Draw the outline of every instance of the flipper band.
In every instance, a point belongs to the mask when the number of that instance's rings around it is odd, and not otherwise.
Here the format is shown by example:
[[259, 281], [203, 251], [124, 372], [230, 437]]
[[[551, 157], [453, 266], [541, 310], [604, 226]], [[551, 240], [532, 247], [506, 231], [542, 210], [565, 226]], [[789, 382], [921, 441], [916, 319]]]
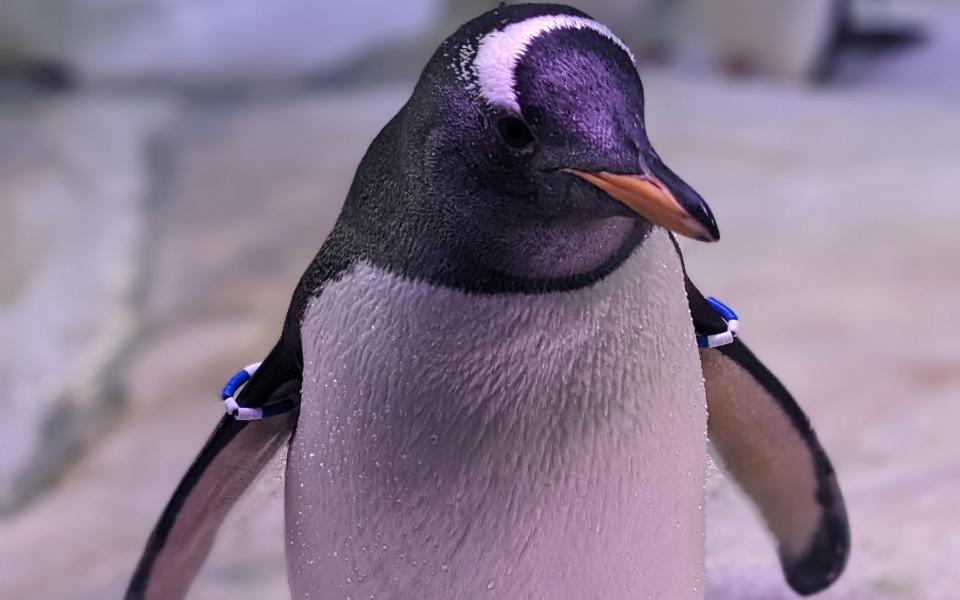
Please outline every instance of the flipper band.
[[221, 393], [222, 403], [227, 413], [239, 421], [247, 421], [263, 419], [283, 414], [292, 410], [295, 406], [292, 400], [286, 400], [261, 407], [243, 407], [238, 405], [236, 398], [242, 388], [249, 380], [262, 363], [256, 363], [249, 365], [229, 379]]
[[221, 395], [222, 400], [226, 401], [237, 393], [242, 386], [246, 383], [259, 367], [263, 363], [254, 363], [249, 365], [229, 379], [222, 390]]
[[726, 345], [732, 343], [737, 335], [739, 327], [738, 315], [729, 307], [713, 296], [705, 298], [710, 307], [726, 322], [727, 327], [726, 331], [714, 334], [708, 335], [697, 332], [696, 335], [698, 348], [714, 348]]

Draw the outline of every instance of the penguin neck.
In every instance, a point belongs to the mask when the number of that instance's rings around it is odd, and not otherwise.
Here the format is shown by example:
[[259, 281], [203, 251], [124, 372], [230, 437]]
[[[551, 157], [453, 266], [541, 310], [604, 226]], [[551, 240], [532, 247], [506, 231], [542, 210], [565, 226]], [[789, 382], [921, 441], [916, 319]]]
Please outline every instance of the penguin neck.
[[626, 217], [614, 216], [594, 219], [567, 218], [548, 221], [537, 219], [501, 223], [488, 239], [479, 242], [477, 263], [487, 270], [530, 282], [543, 282], [573, 280], [592, 283], [623, 262], [639, 241], [637, 220]]
[[390, 271], [404, 276], [474, 293], [544, 293], [578, 289], [594, 284], [611, 273], [625, 261], [650, 233], [651, 224], [621, 215], [587, 219], [562, 218], [553, 220], [513, 218], [470, 219], [471, 222], [483, 221], [484, 227], [466, 226], [453, 220], [448, 222], [415, 214], [378, 240], [369, 240], [365, 245], [369, 252], [365, 258]]

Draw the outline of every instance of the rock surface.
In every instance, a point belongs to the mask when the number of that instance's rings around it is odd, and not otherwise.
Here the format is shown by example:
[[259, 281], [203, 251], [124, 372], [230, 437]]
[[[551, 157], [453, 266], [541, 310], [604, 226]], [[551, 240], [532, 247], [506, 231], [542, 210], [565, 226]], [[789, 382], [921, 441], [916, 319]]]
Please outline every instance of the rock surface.
[[136, 329], [134, 299], [144, 260], [145, 200], [149, 184], [144, 144], [160, 125], [168, 111], [161, 105], [133, 106], [88, 98], [55, 103], [0, 118], [0, 200], [0, 367], [0, 404], [4, 413], [0, 428], [4, 451], [0, 455], [0, 514], [18, 506], [59, 473], [65, 463], [101, 431], [118, 404], [116, 385], [110, 374]]
[[98, 0], [90, 2], [70, 2], [66, 0], [6, 0], [0, 8], [0, 63], [4, 55], [62, 60], [85, 80], [120, 82], [159, 82], [212, 85], [274, 82], [330, 68], [359, 53], [408, 39], [431, 25], [439, 0], [410, 0], [400, 3], [387, 0], [347, 0], [287, 3], [281, 11], [271, 3], [258, 0], [233, 0], [227, 2], [151, 0], [132, 2], [128, 0]]

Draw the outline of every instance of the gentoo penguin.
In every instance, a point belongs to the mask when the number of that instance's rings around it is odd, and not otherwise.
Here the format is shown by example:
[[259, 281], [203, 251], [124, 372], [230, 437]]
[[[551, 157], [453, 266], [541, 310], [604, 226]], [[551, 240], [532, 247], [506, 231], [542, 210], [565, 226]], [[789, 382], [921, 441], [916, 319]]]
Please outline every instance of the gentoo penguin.
[[428, 63], [409, 101], [378, 135], [361, 162], [338, 221], [296, 289], [279, 340], [236, 399], [242, 409], [297, 404], [295, 412], [253, 422], [224, 417], [179, 485], [150, 537], [127, 593], [127, 598], [183, 598], [231, 505], [282, 445], [289, 444], [285, 494], [289, 583], [295, 598], [687, 600], [703, 597], [704, 503], [707, 439], [761, 514], [776, 539], [786, 579], [801, 594], [827, 587], [842, 571], [850, 544], [844, 506], [834, 472], [806, 417], [782, 385], [740, 341], [699, 351], [695, 333], [717, 334], [729, 326], [687, 278], [672, 232], [708, 242], [719, 238], [716, 223], [703, 199], [665, 165], [646, 137], [643, 88], [630, 51], [604, 26], [575, 9], [553, 5], [514, 5], [494, 10], [464, 25], [443, 43]]

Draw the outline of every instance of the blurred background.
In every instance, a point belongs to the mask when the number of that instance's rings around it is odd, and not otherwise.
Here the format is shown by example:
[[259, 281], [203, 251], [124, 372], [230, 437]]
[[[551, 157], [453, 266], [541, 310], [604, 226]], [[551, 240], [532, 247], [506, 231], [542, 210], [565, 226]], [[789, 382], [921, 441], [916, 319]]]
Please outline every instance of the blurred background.
[[[0, 6], [0, 505], [0, 598], [118, 599], [147, 535], [182, 473], [221, 413], [218, 388], [236, 369], [263, 356], [275, 340], [294, 284], [333, 224], [357, 163], [372, 137], [402, 105], [433, 48], [460, 23], [497, 4], [479, 0], [382, 0], [267, 2], [259, 0], [5, 0]], [[660, 153], [709, 200], [724, 234], [720, 245], [686, 245], [687, 265], [699, 287], [737, 307], [744, 337], [797, 396], [835, 462], [849, 505], [855, 545], [848, 571], [824, 600], [955, 600], [960, 597], [960, 434], [960, 349], [956, 319], [960, 298], [960, 4], [929, 0], [581, 0], [573, 4], [611, 26], [638, 54], [648, 96], [647, 124]], [[283, 556], [280, 458], [229, 519], [191, 597], [236, 600], [288, 597]], [[790, 599], [766, 533], [723, 475], [713, 472], [708, 489], [709, 598]]]

